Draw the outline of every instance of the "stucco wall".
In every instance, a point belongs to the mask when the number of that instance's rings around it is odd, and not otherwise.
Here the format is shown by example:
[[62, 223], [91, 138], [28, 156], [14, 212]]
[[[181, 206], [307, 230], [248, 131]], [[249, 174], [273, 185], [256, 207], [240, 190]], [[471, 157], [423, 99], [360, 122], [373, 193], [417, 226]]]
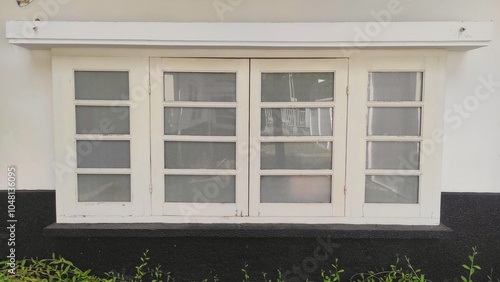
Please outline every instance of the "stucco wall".
[[[54, 189], [54, 178], [51, 165], [54, 153], [52, 116], [50, 51], [31, 51], [8, 44], [5, 38], [5, 20], [58, 20], [91, 21], [246, 21], [277, 22], [304, 21], [376, 21], [375, 15], [386, 8], [390, 1], [332, 0], [165, 0], [138, 1], [134, 0], [39, 0], [24, 8], [19, 8], [14, 0], [0, 1], [0, 189], [6, 189], [6, 167], [15, 164], [18, 168], [18, 184], [20, 189]], [[500, 105], [500, 24], [500, 1], [493, 0], [477, 2], [464, 0], [427, 0], [423, 1], [393, 0], [392, 5], [398, 5], [399, 12], [391, 16], [391, 21], [482, 21], [493, 20], [495, 24], [495, 37], [490, 46], [467, 52], [450, 52], [448, 58], [446, 97], [446, 117], [445, 130], [447, 138], [444, 148], [443, 191], [500, 192], [496, 174], [500, 171], [500, 112], [497, 105]], [[483, 81], [494, 81], [488, 87]]]

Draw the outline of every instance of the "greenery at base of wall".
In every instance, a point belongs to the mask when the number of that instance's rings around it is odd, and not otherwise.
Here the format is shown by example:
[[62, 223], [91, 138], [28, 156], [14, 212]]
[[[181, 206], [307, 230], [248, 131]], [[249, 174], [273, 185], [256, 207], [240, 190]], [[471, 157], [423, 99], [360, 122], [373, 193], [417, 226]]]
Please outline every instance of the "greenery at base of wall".
[[[149, 251], [147, 250], [140, 259], [140, 263], [135, 266], [135, 275], [129, 276], [114, 272], [105, 273], [105, 277], [100, 277], [91, 274], [91, 270], [82, 270], [69, 261], [53, 254], [51, 259], [23, 259], [12, 262], [8, 260], [0, 261], [0, 282], [34, 282], [43, 281], [50, 282], [54, 281], [73, 282], [157, 282], [172, 282], [176, 281], [170, 272], [164, 271], [160, 265], [151, 267], [150, 262]], [[404, 260], [396, 259], [396, 263], [390, 265], [387, 270], [368, 271], [356, 274], [351, 277], [341, 277], [345, 270], [340, 267], [338, 258], [331, 265], [331, 269], [321, 272], [321, 277], [313, 281], [334, 282], [346, 281], [355, 282], [430, 282], [429, 278], [419, 269], [414, 268], [409, 259], [405, 256]], [[461, 264], [464, 272], [459, 278], [464, 282], [473, 282], [474, 274], [482, 269], [474, 261], [478, 251], [473, 247], [468, 263]], [[262, 273], [262, 277], [256, 278], [250, 276], [247, 270], [248, 264], [241, 269], [242, 277], [236, 281], [249, 282], [253, 281], [276, 282], [288, 282], [279, 269], [272, 280], [267, 273]], [[487, 277], [489, 282], [500, 282], [499, 278], [493, 277], [493, 269]], [[211, 278], [198, 280], [202, 282], [221, 282], [215, 275]], [[314, 280], [304, 280], [308, 282]]]

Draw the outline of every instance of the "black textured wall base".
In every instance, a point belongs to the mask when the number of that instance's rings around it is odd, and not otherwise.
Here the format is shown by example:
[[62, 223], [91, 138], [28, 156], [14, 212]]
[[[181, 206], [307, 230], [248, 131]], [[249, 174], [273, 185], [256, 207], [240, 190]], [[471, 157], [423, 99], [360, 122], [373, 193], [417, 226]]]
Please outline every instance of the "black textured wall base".
[[[396, 255], [409, 257], [417, 268], [421, 269], [433, 281], [452, 281], [464, 272], [460, 265], [467, 262], [472, 246], [477, 246], [480, 252], [476, 262], [483, 268], [476, 281], [487, 281], [485, 277], [493, 267], [495, 276], [500, 278], [500, 194], [458, 193], [442, 193], [442, 223], [453, 230], [436, 236], [392, 236], [386, 232], [384, 236], [355, 236], [329, 236], [329, 232], [339, 232], [321, 229], [317, 230], [318, 237], [309, 231], [305, 237], [296, 229], [293, 237], [287, 236], [286, 232], [281, 236], [243, 236], [221, 235], [212, 230], [214, 236], [197, 236], [191, 232], [189, 236], [115, 236], [102, 237], [82, 233], [82, 237], [59, 237], [43, 229], [55, 222], [55, 193], [51, 191], [18, 191], [16, 205], [16, 257], [50, 257], [52, 253], [60, 254], [82, 268], [90, 269], [99, 274], [112, 270], [132, 274], [143, 251], [149, 249], [152, 263], [161, 265], [180, 281], [199, 280], [217, 275], [220, 281], [242, 281], [241, 268], [247, 263], [251, 281], [262, 281], [262, 272], [274, 274], [278, 268], [286, 275], [288, 281], [319, 281], [321, 269], [328, 269], [331, 262], [337, 257], [341, 266], [347, 270], [344, 276], [346, 282], [354, 272], [386, 268], [396, 260]], [[9, 234], [7, 228], [7, 191], [0, 191], [0, 245], [1, 261], [6, 258], [8, 250], [7, 241]]]

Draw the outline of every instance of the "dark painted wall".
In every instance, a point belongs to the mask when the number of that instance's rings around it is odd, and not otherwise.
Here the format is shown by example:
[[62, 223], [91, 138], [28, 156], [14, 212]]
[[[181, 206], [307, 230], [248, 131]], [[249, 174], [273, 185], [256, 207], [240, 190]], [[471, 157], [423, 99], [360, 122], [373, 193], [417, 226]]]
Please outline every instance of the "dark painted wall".
[[[330, 253], [325, 253], [321, 242], [328, 242], [328, 238], [300, 237], [289, 238], [285, 231], [282, 237], [257, 238], [227, 237], [169, 237], [163, 238], [89, 237], [73, 238], [44, 236], [43, 228], [55, 222], [55, 194], [51, 191], [17, 191], [16, 211], [17, 215], [16, 246], [17, 257], [48, 257], [54, 252], [63, 256], [85, 269], [89, 268], [98, 273], [114, 270], [132, 274], [142, 252], [150, 248], [151, 262], [160, 264], [173, 273], [178, 281], [189, 281], [217, 275], [221, 281], [242, 281], [241, 267], [248, 262], [251, 281], [262, 281], [261, 272], [275, 273], [277, 268], [287, 273], [288, 281], [305, 281], [292, 279], [299, 276], [308, 277], [313, 281], [319, 281], [320, 269], [326, 269], [334, 258], [339, 258], [341, 266], [348, 270], [344, 277], [348, 281], [348, 277], [354, 272], [385, 267], [394, 262], [397, 254], [410, 257], [416, 267], [421, 268], [432, 281], [452, 281], [462, 273], [461, 264], [466, 262], [472, 246], [478, 246], [480, 253], [476, 261], [483, 269], [476, 281], [484, 281], [491, 268], [495, 268], [496, 277], [500, 277], [500, 194], [452, 193], [442, 193], [442, 223], [455, 230], [443, 238], [427, 239], [330, 239]], [[0, 195], [0, 246], [1, 260], [5, 259], [7, 252], [6, 206], [7, 194], [4, 190]]]

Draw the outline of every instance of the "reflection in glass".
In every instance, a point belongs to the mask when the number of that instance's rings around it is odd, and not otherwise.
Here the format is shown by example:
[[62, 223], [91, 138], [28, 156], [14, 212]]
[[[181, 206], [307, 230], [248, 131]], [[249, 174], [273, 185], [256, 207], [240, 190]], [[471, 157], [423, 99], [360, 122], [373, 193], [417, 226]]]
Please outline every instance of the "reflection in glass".
[[164, 143], [165, 153], [165, 168], [172, 169], [234, 169], [236, 160], [236, 147], [235, 143], [223, 142], [171, 142], [169, 141]]
[[236, 73], [198, 73], [176, 72], [168, 72], [164, 74], [164, 97], [165, 101], [191, 101], [226, 102], [236, 102]]
[[332, 180], [330, 176], [261, 176], [260, 201], [262, 203], [330, 203], [331, 201]]
[[194, 202], [199, 203], [235, 203], [235, 176], [212, 176], [174, 175], [165, 175], [165, 202], [185, 202], [190, 203]]
[[263, 142], [261, 145], [261, 169], [332, 169], [332, 142], [268, 142]]
[[333, 124], [333, 108], [303, 108], [271, 109], [265, 108], [267, 109], [261, 109], [261, 136], [332, 136], [333, 132], [332, 128]]
[[164, 112], [165, 120], [165, 135], [193, 135], [216, 136], [235, 136], [236, 132], [236, 110], [233, 108], [203, 108], [184, 107], [180, 108], [165, 108]]
[[93, 174], [80, 174], [77, 176], [78, 188], [78, 202], [131, 202], [131, 184], [130, 175], [125, 174], [121, 175]]
[[261, 102], [309, 102], [332, 101], [334, 100], [334, 72], [329, 73], [262, 73], [261, 78]]
[[369, 101], [422, 101], [422, 72], [374, 72], [369, 74], [368, 97]]
[[77, 168], [130, 168], [130, 141], [122, 141], [82, 140], [76, 141], [77, 151]]
[[419, 183], [419, 177], [417, 176], [384, 175], [369, 175], [365, 177], [365, 203], [418, 203]]
[[378, 108], [369, 107], [368, 110], [368, 117], [367, 134], [370, 135], [403, 136], [420, 136], [420, 108]]
[[81, 100], [129, 100], [129, 75], [127, 71], [75, 71], [75, 98]]
[[397, 142], [387, 141], [385, 142], [367, 142], [367, 148], [366, 169], [388, 169], [411, 170], [419, 170], [420, 155], [419, 152], [419, 142]]
[[119, 106], [107, 107], [109, 106], [76, 106], [76, 134], [130, 134], [130, 124], [129, 120], [130, 118], [129, 107]]

